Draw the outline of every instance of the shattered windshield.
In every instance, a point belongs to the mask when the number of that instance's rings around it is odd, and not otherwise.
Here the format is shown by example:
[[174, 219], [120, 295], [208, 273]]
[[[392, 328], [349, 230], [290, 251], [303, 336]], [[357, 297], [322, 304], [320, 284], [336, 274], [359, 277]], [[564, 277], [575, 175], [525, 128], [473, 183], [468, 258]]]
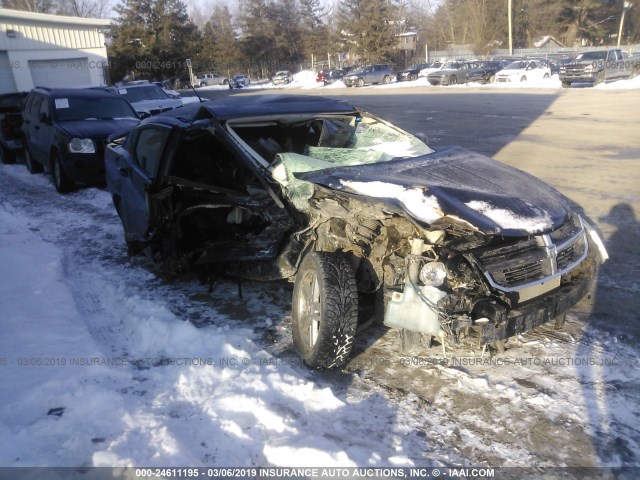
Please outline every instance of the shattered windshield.
[[282, 160], [283, 154], [292, 153], [328, 162], [334, 166], [356, 165], [385, 162], [398, 157], [413, 157], [433, 152], [426, 144], [414, 136], [372, 116], [348, 115], [330, 115], [325, 116], [299, 117], [254, 123], [237, 121], [229, 126], [259, 156], [259, 160], [266, 166]]
[[327, 115], [310, 117], [301, 116], [291, 117], [286, 119], [262, 120], [258, 122], [237, 121], [229, 125], [231, 131], [252, 150], [257, 161], [269, 169], [272, 175], [277, 181], [298, 193], [307, 192], [311, 187], [302, 185], [293, 175], [293, 173], [315, 171], [340, 166], [348, 166], [381, 163], [397, 158], [404, 158], [420, 156], [434, 152], [426, 144], [416, 137], [388, 123], [369, 115]]

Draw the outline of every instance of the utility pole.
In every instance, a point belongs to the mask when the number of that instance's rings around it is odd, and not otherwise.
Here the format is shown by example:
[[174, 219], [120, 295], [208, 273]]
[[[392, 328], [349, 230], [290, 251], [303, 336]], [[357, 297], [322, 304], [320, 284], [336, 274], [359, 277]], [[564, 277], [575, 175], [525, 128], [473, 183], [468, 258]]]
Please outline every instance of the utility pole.
[[617, 46], [620, 47], [622, 37], [624, 20], [626, 11], [632, 7], [632, 3], [628, 1], [624, 1], [623, 4], [623, 8], [621, 18], [618, 35], [617, 42]]
[[512, 25], [512, 0], [508, 0], [508, 22], [509, 44], [509, 55], [513, 55], [513, 46]]

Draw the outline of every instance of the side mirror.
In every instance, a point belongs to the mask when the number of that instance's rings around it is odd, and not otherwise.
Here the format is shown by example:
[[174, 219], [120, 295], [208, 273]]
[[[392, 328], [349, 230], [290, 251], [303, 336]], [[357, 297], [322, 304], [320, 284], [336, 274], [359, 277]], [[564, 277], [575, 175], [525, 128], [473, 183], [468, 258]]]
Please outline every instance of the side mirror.
[[148, 112], [138, 112], [139, 117], [142, 121], [143, 120], [150, 117], [152, 115]]

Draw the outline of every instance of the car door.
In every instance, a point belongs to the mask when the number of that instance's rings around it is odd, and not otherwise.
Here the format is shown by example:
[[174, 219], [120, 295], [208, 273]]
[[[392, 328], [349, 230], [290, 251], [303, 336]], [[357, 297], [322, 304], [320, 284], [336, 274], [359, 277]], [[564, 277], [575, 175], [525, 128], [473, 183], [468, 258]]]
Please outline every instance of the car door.
[[623, 68], [624, 64], [622, 61], [622, 52], [618, 50], [614, 50], [609, 53], [607, 61], [607, 67], [608, 73], [606, 74], [606, 78], [609, 79], [619, 78], [624, 76], [624, 72]]
[[39, 114], [44, 96], [40, 94], [34, 94], [32, 101], [27, 103], [27, 109], [25, 110], [24, 127], [25, 136], [28, 144], [29, 151], [33, 158], [39, 162], [43, 162], [42, 155], [42, 148], [40, 142], [41, 135], [39, 135], [41, 128], [39, 118]]
[[35, 127], [34, 136], [34, 140], [37, 146], [39, 158], [42, 164], [50, 168], [50, 151], [54, 136], [51, 106], [51, 102], [49, 98], [43, 97], [38, 113], [37, 118], [38, 122]]
[[120, 176], [120, 202], [121, 216], [127, 241], [149, 241], [155, 232], [150, 231], [150, 216], [148, 196], [156, 178], [168, 143], [173, 129], [167, 125], [145, 125], [136, 131], [123, 150], [122, 155], [118, 157], [118, 172]]
[[[199, 264], [235, 261], [266, 260], [276, 258], [285, 233], [293, 225], [289, 213], [265, 178], [264, 174], [239, 141], [231, 136], [220, 124], [207, 128], [209, 135], [195, 129], [177, 139], [171, 157], [167, 157], [166, 168], [166, 192], [159, 188], [154, 189], [149, 201], [153, 224], [158, 217], [164, 216], [164, 225], [171, 224], [177, 226], [172, 230], [181, 232], [181, 248], [192, 256], [196, 251]], [[176, 208], [171, 208], [171, 199], [167, 198], [172, 188], [176, 189]]]

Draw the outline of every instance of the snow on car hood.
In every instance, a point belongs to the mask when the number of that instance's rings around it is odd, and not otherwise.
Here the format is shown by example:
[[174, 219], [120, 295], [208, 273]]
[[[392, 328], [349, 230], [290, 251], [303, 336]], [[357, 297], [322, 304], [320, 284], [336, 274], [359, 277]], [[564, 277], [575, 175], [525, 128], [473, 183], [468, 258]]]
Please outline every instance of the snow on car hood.
[[510, 236], [523, 236], [550, 230], [562, 225], [570, 211], [567, 199], [554, 189], [537, 178], [484, 156], [457, 147], [409, 159], [399, 159], [381, 163], [330, 168], [318, 171], [294, 174], [296, 178], [350, 193], [383, 199], [402, 208], [417, 221], [430, 224], [445, 216], [454, 216], [471, 224], [483, 233]]

